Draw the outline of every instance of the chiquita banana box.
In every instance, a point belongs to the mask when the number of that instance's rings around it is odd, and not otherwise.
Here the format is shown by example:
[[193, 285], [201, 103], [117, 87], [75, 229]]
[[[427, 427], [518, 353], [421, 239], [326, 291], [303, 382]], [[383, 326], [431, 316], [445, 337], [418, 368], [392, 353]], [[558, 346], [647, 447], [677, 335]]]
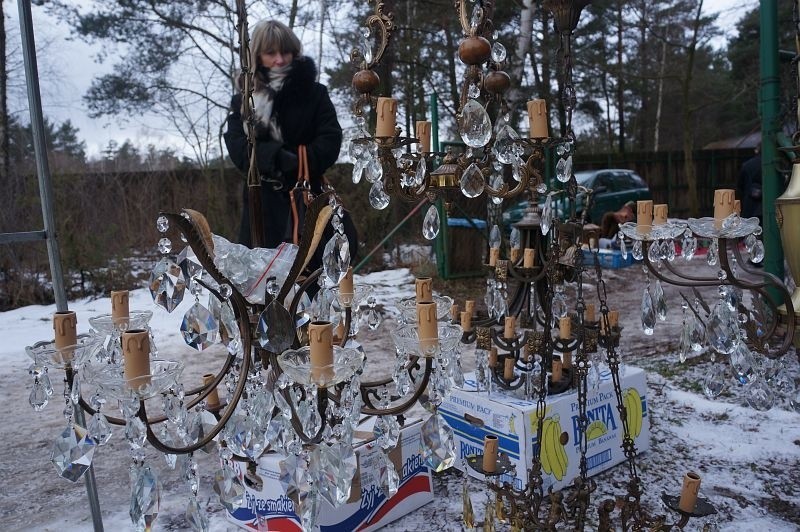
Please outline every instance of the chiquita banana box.
[[[467, 374], [464, 389], [454, 389], [451, 395], [440, 407], [441, 414], [454, 431], [458, 459], [456, 465], [463, 470], [463, 457], [483, 452], [483, 443], [486, 433], [498, 436], [500, 452], [506, 454], [516, 468], [515, 475], [504, 475], [501, 480], [513, 483], [518, 489], [524, 486], [537, 444], [537, 426], [536, 403], [510, 394], [477, 392], [474, 374]], [[542, 432], [541, 459], [544, 478], [544, 488], [562, 489], [579, 474], [580, 450], [577, 394], [575, 390], [548, 397]], [[610, 372], [603, 366], [599, 387], [594, 388], [590, 384], [586, 411], [589, 422], [587, 433], [587, 462], [589, 475], [594, 475], [624, 461], [625, 457], [622, 450], [623, 430]], [[650, 442], [645, 373], [639, 368], [627, 366], [621, 378], [622, 397], [627, 413], [627, 421], [638, 453], [647, 450]], [[468, 472], [477, 478], [482, 477], [467, 466]]]
[[[388, 497], [381, 487], [382, 466], [385, 462], [380, 447], [372, 440], [373, 417], [359, 426], [353, 438], [358, 467], [351, 486], [350, 498], [336, 509], [326, 501], [322, 501], [318, 521], [320, 532], [350, 532], [356, 530], [367, 532], [381, 527], [433, 500], [431, 470], [426, 466], [420, 450], [421, 438], [419, 421], [407, 421], [402, 429], [398, 446], [388, 454], [400, 478], [397, 492]], [[292, 497], [288, 496], [281, 482], [281, 455], [265, 454], [259, 461], [257, 467], [236, 461], [234, 465], [245, 487], [243, 504], [228, 513], [228, 520], [247, 530], [267, 530], [271, 532], [303, 532]]]

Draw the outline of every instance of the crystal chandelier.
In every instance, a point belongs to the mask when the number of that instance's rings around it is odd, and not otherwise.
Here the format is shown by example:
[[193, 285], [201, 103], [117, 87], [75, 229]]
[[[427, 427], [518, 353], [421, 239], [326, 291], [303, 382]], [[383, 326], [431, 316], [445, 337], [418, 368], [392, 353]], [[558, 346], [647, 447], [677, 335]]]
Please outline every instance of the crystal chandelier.
[[[471, 11], [466, 0], [457, 0], [456, 8], [464, 37], [459, 46], [459, 57], [467, 67], [462, 83], [457, 119], [459, 135], [468, 149], [460, 155], [431, 152], [431, 122], [417, 121], [414, 135], [402, 136], [400, 128], [396, 126], [397, 101], [389, 97], [372, 97], [381, 80], [373, 69], [380, 61], [395, 28], [391, 15], [384, 14], [382, 2], [376, 2], [375, 11], [367, 20], [363, 48], [353, 50], [351, 57], [361, 68], [353, 77], [353, 85], [359, 95], [354, 106], [355, 120], [360, 133], [351, 141], [349, 153], [354, 162], [353, 181], [358, 184], [363, 176], [371, 185], [369, 196], [372, 207], [379, 210], [387, 207], [392, 196], [408, 201], [419, 201], [426, 198], [432, 203], [442, 196], [446, 207], [459, 191], [464, 197], [475, 198], [485, 193], [497, 203], [530, 190], [533, 204], [546, 188], [538, 163], [543, 160], [545, 147], [559, 144], [559, 154], [564, 158], [557, 166], [561, 182], [569, 181], [571, 135], [564, 139], [553, 139], [549, 136], [546, 102], [540, 99], [528, 101], [529, 137], [524, 139], [512, 127], [507, 103], [503, 95], [510, 86], [510, 77], [502, 69], [507, 53], [501, 42], [489, 43], [493, 30], [494, 2], [476, 2]], [[427, 210], [422, 234], [430, 240], [437, 236], [440, 225], [438, 210], [432, 204]], [[369, 133], [364, 113], [374, 105], [377, 119], [374, 136]], [[378, 47], [374, 52], [371, 39], [374, 31], [378, 36]], [[513, 179], [510, 187], [504, 176], [508, 168]], [[498, 116], [493, 125], [488, 110], [497, 111]]]
[[[388, 497], [398, 490], [399, 475], [388, 454], [398, 443], [402, 414], [422, 399], [432, 414], [421, 426], [422, 456], [431, 471], [448, 469], [455, 459], [452, 431], [436, 411], [454, 384], [464, 381], [459, 356], [460, 327], [444, 322], [453, 300], [433, 293], [430, 278], [417, 280], [416, 297], [401, 302], [403, 324], [392, 333], [397, 355], [391, 375], [375, 381], [361, 380], [367, 354], [357, 339], [362, 304], [366, 303], [370, 328], [376, 328], [380, 320], [369, 287], [354, 285], [348, 243], [343, 232], [342, 207], [334, 191], [326, 190], [309, 204], [300, 245], [248, 249], [213, 234], [203, 214], [192, 210], [161, 214], [156, 221], [162, 258], [152, 269], [148, 287], [155, 303], [172, 313], [189, 293], [194, 299], [179, 328], [185, 342], [199, 352], [221, 343], [228, 353], [218, 373], [206, 375], [201, 385], [187, 389], [180, 380], [184, 364], [164, 358], [148, 325], [153, 313], [129, 309], [127, 291], [112, 295], [112, 313], [90, 318], [91, 334], [77, 337], [75, 312], [54, 316], [55, 340], [28, 347], [34, 384], [30, 401], [35, 410], [43, 410], [53, 393], [48, 371], [63, 368], [66, 427], [54, 444], [51, 458], [60, 476], [76, 482], [90, 467], [97, 447], [105, 445], [118, 426], [130, 448], [132, 485], [130, 515], [136, 529], [149, 529], [159, 514], [161, 491], [156, 470], [147, 463], [146, 445], [162, 453], [171, 468], [178, 468], [190, 492], [186, 517], [195, 530], [207, 530], [208, 520], [198, 503], [199, 481], [194, 452], [219, 453], [220, 463], [212, 488], [229, 512], [243, 504], [244, 485], [233, 467], [233, 461], [255, 461], [267, 452], [280, 455], [281, 483], [293, 499], [304, 528], [315, 529], [322, 500], [335, 508], [348, 500], [356, 465], [352, 437], [363, 416], [376, 416], [374, 436], [382, 451], [381, 486]], [[250, 76], [245, 4], [238, 4], [243, 71]], [[324, 245], [323, 267], [306, 275], [305, 269], [318, 247]], [[87, 427], [78, 426], [73, 415], [77, 407], [92, 416]], [[328, 242], [321, 242], [322, 232], [329, 222], [335, 230]], [[107, 404], [119, 405], [122, 417], [111, 416]], [[184, 241], [188, 245], [175, 257], [173, 242]], [[252, 101], [245, 97], [245, 116], [249, 116]], [[259, 196], [257, 179], [250, 190]], [[243, 92], [250, 95], [250, 81]], [[200, 302], [208, 293], [208, 305]]]

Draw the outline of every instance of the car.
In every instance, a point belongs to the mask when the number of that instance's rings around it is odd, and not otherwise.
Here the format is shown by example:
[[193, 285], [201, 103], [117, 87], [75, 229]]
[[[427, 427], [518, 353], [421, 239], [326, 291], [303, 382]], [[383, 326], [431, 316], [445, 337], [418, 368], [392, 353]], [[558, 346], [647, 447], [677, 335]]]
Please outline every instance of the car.
[[[633, 171], [626, 169], [605, 169], [575, 172], [575, 178], [579, 185], [593, 190], [593, 201], [586, 218], [588, 222], [599, 224], [604, 213], [617, 211], [630, 201], [646, 200], [652, 198], [647, 182]], [[504, 225], [509, 225], [517, 222], [523, 217], [528, 206], [528, 200], [522, 200], [506, 208], [503, 214]], [[568, 207], [564, 201], [556, 201], [555, 209], [560, 219], [566, 219], [568, 212]], [[585, 205], [585, 194], [579, 192], [576, 201], [576, 214], [581, 215]], [[539, 199], [540, 205], [544, 203], [546, 196], [542, 195]], [[563, 195], [555, 195], [554, 199], [563, 198]]]

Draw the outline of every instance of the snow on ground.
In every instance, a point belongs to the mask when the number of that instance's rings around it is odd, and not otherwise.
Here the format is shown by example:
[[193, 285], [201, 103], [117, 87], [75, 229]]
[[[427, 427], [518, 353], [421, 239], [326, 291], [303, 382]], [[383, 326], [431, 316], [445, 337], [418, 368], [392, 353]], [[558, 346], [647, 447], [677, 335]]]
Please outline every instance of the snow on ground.
[[[662, 491], [677, 493], [684, 472], [696, 469], [703, 477], [703, 493], [713, 501], [719, 511], [716, 521], [723, 531], [757, 530], [786, 531], [800, 530], [800, 415], [784, 402], [767, 412], [758, 412], [745, 405], [743, 388], [731, 383], [723, 396], [711, 402], [699, 392], [699, 384], [713, 364], [705, 354], [680, 365], [674, 352], [676, 323], [657, 340], [643, 336], [636, 325], [636, 315], [626, 316], [624, 337], [630, 339], [623, 353], [627, 363], [643, 366], [648, 372], [648, 401], [651, 424], [651, 449], [638, 459], [639, 472], [646, 490], [644, 501], [653, 512], [665, 513], [659, 497]], [[54, 369], [51, 376], [56, 393], [43, 413], [35, 413], [27, 403], [31, 382], [24, 346], [52, 337], [51, 315], [56, 309], [52, 306], [29, 306], [0, 314], [0, 360], [7, 369], [0, 377], [0, 400], [8, 406], [4, 419], [6, 445], [0, 465], [4, 488], [0, 494], [0, 530], [91, 531], [91, 520], [82, 480], [74, 485], [57, 477], [49, 458], [52, 441], [63, 427], [60, 374]], [[182, 379], [189, 387], [199, 382], [202, 374], [219, 369], [226, 353], [216, 347], [200, 353], [184, 345], [178, 330], [182, 316], [194, 301], [189, 295], [172, 315], [153, 305], [148, 290], [140, 289], [131, 293], [131, 308], [153, 310], [152, 326], [162, 358], [181, 359], [187, 364]], [[370, 358], [368, 374], [387, 374], [394, 352], [388, 333], [393, 327], [397, 300], [413, 295], [413, 278], [407, 268], [358, 276], [355, 282], [370, 283], [388, 319], [376, 332], [362, 326], [359, 336]], [[127, 448], [118, 430], [108, 445], [96, 451], [94, 463], [106, 530], [130, 530]], [[435, 476], [435, 501], [389, 526], [385, 530], [460, 530], [462, 475], [451, 471]], [[156, 530], [188, 530], [184, 515], [188, 490], [175, 471], [168, 470], [157, 452], [148, 451], [149, 462], [157, 468], [165, 488]], [[216, 457], [198, 453], [201, 504], [210, 517], [212, 531], [232, 531], [211, 488]], [[609, 297], [618, 301], [618, 308], [638, 308], [639, 290], [628, 290], [629, 286], [641, 286], [641, 275], [631, 269], [608, 275]], [[595, 502], [623, 493], [627, 470], [622, 465], [599, 475]], [[80, 333], [89, 330], [88, 317], [111, 311], [108, 298], [72, 301], [69, 308], [78, 312]], [[470, 480], [470, 489], [478, 520], [482, 518], [486, 494], [479, 482]], [[800, 374], [794, 352], [786, 356], [787, 368], [795, 380]], [[474, 356], [468, 351], [462, 354], [466, 371], [472, 368]], [[693, 521], [686, 530], [699, 530], [699, 524]]]

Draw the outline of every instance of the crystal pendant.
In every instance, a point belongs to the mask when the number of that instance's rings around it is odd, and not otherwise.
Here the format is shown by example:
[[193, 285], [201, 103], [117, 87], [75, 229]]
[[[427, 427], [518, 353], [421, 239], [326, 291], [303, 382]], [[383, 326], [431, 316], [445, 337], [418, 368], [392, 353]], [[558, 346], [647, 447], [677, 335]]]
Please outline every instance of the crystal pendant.
[[99, 446], [105, 445], [110, 439], [112, 435], [112, 429], [106, 418], [106, 416], [99, 412], [94, 414], [87, 428], [89, 436], [96, 441]]
[[137, 417], [130, 417], [127, 421], [125, 427], [124, 436], [128, 443], [131, 449], [139, 449], [143, 448], [147, 439], [147, 429], [143, 421]]
[[691, 236], [684, 237], [682, 244], [681, 255], [686, 261], [690, 261], [693, 257], [697, 249], [697, 239]]
[[755, 358], [744, 342], [740, 342], [739, 346], [730, 354], [730, 364], [736, 381], [744, 385], [752, 383], [756, 379], [757, 375]]
[[350, 497], [354, 476], [358, 468], [357, 458], [351, 445], [341, 441], [330, 446], [321, 445], [314, 452], [313, 459], [318, 461], [319, 468], [313, 468], [320, 472], [320, 481], [319, 491], [321, 496], [335, 508], [345, 503]]
[[367, 65], [371, 63], [373, 59], [373, 49], [372, 43], [370, 38], [371, 34], [370, 30], [368, 29], [363, 32], [362, 38], [362, 51], [364, 59]]
[[55, 441], [51, 453], [51, 461], [55, 466], [60, 476], [73, 482], [79, 480], [91, 465], [96, 446], [96, 442], [87, 433], [86, 429], [75, 424], [69, 424]]
[[209, 519], [202, 509], [195, 496], [191, 496], [188, 505], [185, 516], [187, 521], [191, 527], [193, 531], [200, 532], [207, 532], [209, 529]]
[[260, 315], [256, 332], [257, 341], [261, 347], [273, 353], [279, 354], [291, 347], [296, 335], [294, 327], [294, 321], [290, 313], [281, 305], [277, 301], [273, 300]]
[[692, 313], [690, 332], [690, 341], [692, 349], [696, 352], [699, 352], [702, 348], [706, 338], [706, 331], [704, 323], [696, 316]]
[[186, 344], [201, 352], [218, 341], [219, 325], [209, 311], [198, 302], [197, 301], [186, 313], [182, 321], [180, 328], [183, 337]]
[[423, 235], [427, 240], [433, 240], [439, 234], [440, 228], [440, 219], [438, 211], [435, 205], [430, 205], [425, 216], [422, 229]]
[[749, 405], [756, 410], [762, 411], [766, 411], [771, 409], [774, 403], [775, 397], [773, 392], [767, 384], [767, 383], [762, 380], [756, 380], [747, 387], [746, 395], [746, 399]]
[[182, 302], [186, 287], [186, 283], [184, 275], [180, 267], [174, 262], [165, 257], [158, 262], [151, 273], [148, 284], [152, 298], [156, 304], [164, 308], [167, 312], [171, 312]]
[[158, 242], [158, 249], [160, 253], [165, 255], [170, 253], [172, 249], [172, 244], [170, 238], [162, 237]]
[[231, 513], [238, 508], [244, 503], [244, 486], [236, 473], [229, 464], [223, 464], [221, 468], [216, 471], [213, 487], [214, 492], [219, 496], [219, 500], [223, 507]]
[[548, 195], [545, 201], [542, 209], [541, 218], [541, 231], [544, 236], [548, 233], [553, 222], [553, 217], [552, 196]]
[[667, 307], [666, 300], [663, 288], [661, 282], [657, 279], [655, 284], [654, 291], [654, 296], [656, 311], [657, 316], [660, 321], [665, 321], [667, 317]]
[[[206, 410], [200, 410], [192, 419], [190, 424], [188, 433], [190, 440], [194, 443], [199, 441], [212, 431], [215, 426], [217, 421], [214, 415], [210, 412]], [[217, 443], [213, 438], [210, 442], [200, 449], [207, 454], [213, 453], [217, 448]]]
[[764, 244], [761, 240], [757, 240], [753, 246], [752, 250], [750, 253], [751, 259], [750, 257], [751, 262], [755, 263], [759, 263], [763, 261], [765, 254]]
[[380, 474], [380, 485], [386, 497], [389, 498], [393, 497], [397, 493], [400, 483], [400, 479], [396, 469], [393, 463], [390, 459], [388, 455], [384, 454], [381, 461]]
[[460, 187], [462, 192], [466, 197], [473, 198], [477, 197], [482, 194], [485, 188], [485, 180], [481, 169], [473, 162], [463, 173], [460, 180]]
[[161, 215], [156, 219], [156, 224], [157, 230], [161, 233], [166, 233], [169, 228], [169, 222], [165, 215]]
[[691, 331], [690, 324], [684, 321], [681, 329], [681, 333], [679, 349], [679, 359], [681, 363], [685, 363], [692, 349], [690, 337]]
[[626, 242], [624, 236], [621, 231], [617, 234], [618, 238], [620, 249], [621, 254], [623, 259], [627, 260], [628, 256], [628, 251]]
[[130, 505], [130, 509], [129, 513], [133, 524], [141, 530], [150, 530], [154, 522], [158, 515], [160, 507], [160, 484], [155, 473], [148, 466], [143, 466], [133, 473], [135, 479], [131, 493]]
[[45, 408], [49, 401], [49, 395], [48, 395], [45, 387], [39, 379], [35, 379], [29, 398], [29, 402], [30, 404], [36, 412], [40, 412]]
[[572, 175], [573, 161], [572, 155], [570, 155], [565, 158], [559, 160], [556, 166], [556, 177], [560, 182], [564, 183], [570, 180]]
[[724, 389], [725, 385], [724, 372], [719, 370], [715, 365], [710, 370], [703, 383], [703, 392], [709, 399], [713, 399], [719, 396]]
[[635, 240], [632, 247], [631, 253], [634, 259], [638, 261], [642, 260], [644, 257], [642, 246], [642, 242], [639, 240]]
[[343, 234], [339, 233], [335, 233], [327, 243], [324, 249], [323, 256], [323, 266], [325, 274], [333, 283], [338, 284], [345, 276], [350, 265], [350, 255], [349, 242]]
[[[465, 530], [472, 530], [475, 526], [475, 521], [474, 512], [468, 488], [467, 480], [465, 476], [462, 488], [462, 520]], [[464, 469], [466, 472], [466, 464], [464, 464]]]
[[412, 179], [411, 184], [412, 186], [417, 187], [421, 186], [425, 181], [425, 177], [427, 173], [427, 164], [425, 158], [421, 156], [415, 172]]
[[709, 266], [713, 266], [717, 264], [719, 259], [718, 254], [719, 253], [718, 246], [718, 242], [715, 238], [712, 242], [708, 249], [706, 257], [707, 263]]
[[656, 321], [656, 312], [652, 296], [650, 292], [649, 287], [645, 287], [642, 298], [641, 307], [641, 320], [643, 332], [647, 335], [651, 335], [653, 334]]
[[377, 210], [383, 210], [390, 204], [390, 198], [385, 191], [381, 181], [378, 180], [373, 183], [369, 193], [369, 200], [372, 207]]
[[451, 467], [454, 463], [456, 459], [456, 455], [452, 430], [446, 423], [440, 414], [436, 413], [428, 418], [421, 427], [423, 458], [428, 466], [435, 472], [441, 472]]
[[266, 449], [266, 441], [264, 428], [256, 417], [245, 414], [240, 407], [229, 420], [224, 429], [224, 438], [228, 446], [234, 454], [256, 460]]
[[203, 268], [191, 247], [187, 245], [178, 256], [177, 262], [183, 273], [186, 280], [191, 280], [202, 275], [203, 272]]
[[[492, 189], [496, 190], [500, 190], [503, 186], [504, 182], [502, 175], [498, 173], [496, 173], [492, 176], [490, 185]], [[490, 196], [492, 203], [496, 205], [501, 205], [503, 202], [503, 198], [500, 196]]]
[[400, 426], [395, 416], [379, 416], [375, 423], [373, 430], [376, 442], [385, 450], [391, 449], [397, 446], [400, 436]]
[[474, 99], [469, 99], [462, 110], [461, 114], [458, 118], [458, 127], [460, 135], [465, 144], [472, 148], [480, 148], [486, 145], [490, 140], [492, 131], [490, 119], [486, 111], [480, 103]]
[[509, 242], [511, 248], [521, 248], [521, 234], [518, 228], [514, 227], [511, 231]]
[[507, 54], [506, 49], [503, 44], [499, 42], [495, 42], [492, 46], [491, 51], [491, 58], [495, 63], [499, 63], [503, 62], [506, 58]]
[[498, 161], [504, 164], [511, 164], [516, 159], [515, 148], [515, 141], [519, 140], [519, 135], [514, 129], [505, 124], [496, 134], [493, 146], [492, 151]]
[[366, 165], [365, 169], [364, 176], [368, 182], [373, 184], [378, 182], [382, 179], [383, 175], [383, 169], [380, 160], [376, 157], [372, 157]]
[[656, 264], [660, 261], [661, 257], [661, 247], [659, 242], [655, 241], [650, 244], [648, 251], [648, 259], [651, 263]]
[[709, 345], [716, 351], [723, 354], [730, 354], [737, 348], [740, 342], [738, 321], [735, 312], [732, 311], [726, 302], [720, 301], [715, 306], [709, 319], [707, 326], [707, 334]]

